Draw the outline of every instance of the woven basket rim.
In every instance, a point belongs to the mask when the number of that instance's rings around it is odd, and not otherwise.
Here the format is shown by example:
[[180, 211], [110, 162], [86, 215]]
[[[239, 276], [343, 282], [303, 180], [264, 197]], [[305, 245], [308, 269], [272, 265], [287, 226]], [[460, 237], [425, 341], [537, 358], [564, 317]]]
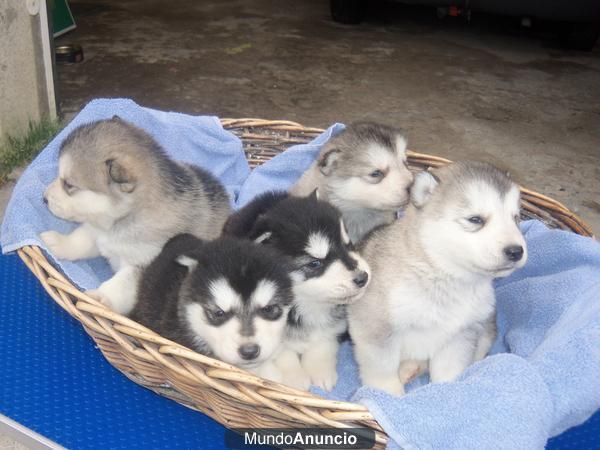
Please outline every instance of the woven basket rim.
[[[186, 405], [204, 412], [230, 428], [233, 422], [218, 410], [228, 403], [218, 403], [216, 407], [193, 398], [191, 402], [187, 400], [195, 382], [238, 406], [245, 405], [250, 409], [243, 414], [250, 416], [253, 408], [260, 412], [268, 411], [277, 420], [289, 420], [314, 426], [347, 427], [365, 426], [375, 429], [378, 448], [386, 444], [387, 436], [366, 406], [350, 402], [325, 399], [317, 395], [263, 379], [234, 366], [197, 353], [179, 344], [166, 339], [140, 324], [110, 310], [81, 291], [49, 261], [40, 247], [33, 245], [19, 249], [18, 254], [53, 299], [71, 315], [79, 321], [96, 342], [108, 361], [133, 380]], [[262, 140], [270, 138], [258, 134], [257, 129], [282, 134], [284, 142], [306, 141], [323, 132], [322, 128], [309, 128], [292, 121], [247, 118], [237, 119], [220, 119], [224, 129], [236, 131], [241, 138]], [[560, 222], [559, 226], [585, 236], [592, 236], [591, 229], [584, 221], [558, 201], [522, 187], [523, 209], [539, 210]], [[182, 391], [183, 401], [167, 390], [166, 394], [157, 383], [143, 384], [131, 368], [131, 361], [135, 361], [135, 371], [156, 370], [174, 385], [176, 379], [176, 392]], [[436, 167], [452, 163], [447, 159], [409, 150], [408, 157], [410, 164]], [[253, 163], [258, 165], [278, 152], [271, 151], [266, 158]], [[228, 411], [229, 416], [235, 416], [235, 411]]]

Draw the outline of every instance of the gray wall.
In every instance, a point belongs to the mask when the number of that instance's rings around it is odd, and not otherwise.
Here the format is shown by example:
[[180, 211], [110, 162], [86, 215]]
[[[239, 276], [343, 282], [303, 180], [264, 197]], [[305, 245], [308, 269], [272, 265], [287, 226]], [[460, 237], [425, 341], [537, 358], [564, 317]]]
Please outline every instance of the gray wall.
[[45, 0], [0, 0], [0, 138], [6, 134], [17, 135], [25, 131], [29, 121], [38, 121], [42, 116], [56, 117], [56, 111], [48, 26], [47, 12]]

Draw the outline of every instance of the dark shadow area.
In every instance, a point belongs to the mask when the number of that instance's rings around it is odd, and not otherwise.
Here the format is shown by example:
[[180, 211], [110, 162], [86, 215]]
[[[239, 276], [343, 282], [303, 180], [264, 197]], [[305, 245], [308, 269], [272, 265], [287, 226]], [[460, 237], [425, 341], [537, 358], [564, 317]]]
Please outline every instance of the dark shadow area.
[[[534, 18], [527, 16], [514, 16], [473, 11], [457, 10], [458, 16], [450, 16], [447, 8], [424, 5], [403, 4], [399, 2], [381, 1], [368, 1], [362, 11], [363, 17], [362, 22], [369, 25], [382, 25], [390, 27], [411, 27], [413, 32], [423, 31], [427, 32], [449, 30], [475, 35], [505, 36], [516, 37], [537, 42], [544, 48], [562, 50], [582, 50], [573, 47], [573, 43], [570, 34], [573, 30], [589, 25], [564, 21], [553, 21]], [[593, 27], [593, 29], [600, 30], [600, 22]], [[526, 26], [521, 20], [525, 18]]]

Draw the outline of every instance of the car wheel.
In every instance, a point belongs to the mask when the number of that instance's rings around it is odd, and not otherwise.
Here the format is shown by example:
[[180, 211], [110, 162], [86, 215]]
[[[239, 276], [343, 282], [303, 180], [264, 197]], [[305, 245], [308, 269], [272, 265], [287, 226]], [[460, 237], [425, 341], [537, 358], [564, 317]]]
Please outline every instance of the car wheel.
[[566, 47], [577, 50], [590, 51], [592, 50], [600, 35], [600, 24], [596, 23], [569, 23], [563, 25], [559, 35], [561, 41]]
[[345, 24], [357, 24], [361, 22], [364, 16], [365, 8], [365, 0], [330, 0], [330, 7], [332, 19], [337, 22]]

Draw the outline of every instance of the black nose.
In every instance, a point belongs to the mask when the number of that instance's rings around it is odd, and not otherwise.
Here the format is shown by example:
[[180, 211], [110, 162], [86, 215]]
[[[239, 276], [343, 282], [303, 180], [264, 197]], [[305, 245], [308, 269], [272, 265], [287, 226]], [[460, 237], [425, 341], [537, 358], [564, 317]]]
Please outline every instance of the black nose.
[[48, 205], [46, 204], [48, 204], [48, 200], [46, 196], [44, 194], [43, 199], [44, 204]]
[[353, 282], [359, 287], [363, 287], [367, 284], [368, 278], [368, 273], [365, 271], [361, 271], [353, 280]]
[[514, 245], [516, 246], [510, 246], [505, 248], [504, 251], [505, 254], [510, 261], [518, 261], [522, 258], [524, 251], [523, 247], [519, 245]]
[[242, 358], [246, 360], [252, 360], [258, 357], [258, 356], [260, 352], [260, 348], [258, 345], [254, 344], [243, 344], [238, 350], [239, 353]]

